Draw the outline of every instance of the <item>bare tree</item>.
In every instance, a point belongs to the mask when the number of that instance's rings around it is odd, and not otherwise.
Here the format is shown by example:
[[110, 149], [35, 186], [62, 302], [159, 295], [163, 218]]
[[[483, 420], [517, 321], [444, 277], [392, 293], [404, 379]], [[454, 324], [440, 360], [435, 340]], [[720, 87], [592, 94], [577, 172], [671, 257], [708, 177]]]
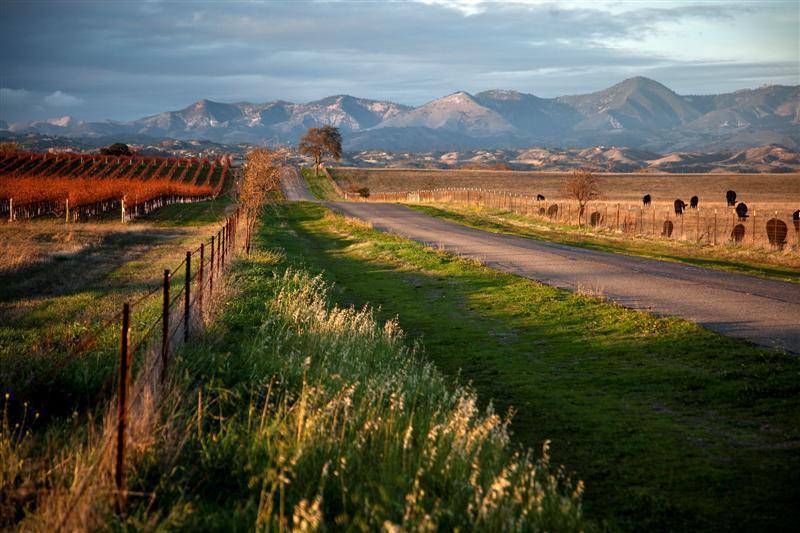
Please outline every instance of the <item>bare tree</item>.
[[342, 138], [339, 129], [330, 125], [326, 125], [320, 128], [309, 128], [301, 140], [298, 147], [300, 152], [313, 158], [315, 165], [315, 175], [318, 176], [320, 167], [323, 159], [327, 156], [333, 157], [337, 161], [341, 158], [342, 152]]
[[240, 204], [245, 213], [248, 226], [248, 236], [252, 230], [259, 211], [263, 205], [272, 199], [277, 198], [280, 185], [280, 175], [287, 164], [287, 156], [285, 152], [280, 150], [272, 150], [266, 147], [250, 150], [246, 155], [246, 162], [238, 186]]
[[600, 195], [599, 181], [594, 174], [587, 170], [583, 170], [574, 171], [570, 178], [562, 184], [562, 192], [566, 197], [574, 199], [578, 202], [579, 206], [578, 223], [582, 226], [582, 218], [587, 204]]
[[9, 155], [17, 152], [21, 150], [21, 146], [16, 142], [2, 142], [0, 145], [0, 154], [5, 155]]

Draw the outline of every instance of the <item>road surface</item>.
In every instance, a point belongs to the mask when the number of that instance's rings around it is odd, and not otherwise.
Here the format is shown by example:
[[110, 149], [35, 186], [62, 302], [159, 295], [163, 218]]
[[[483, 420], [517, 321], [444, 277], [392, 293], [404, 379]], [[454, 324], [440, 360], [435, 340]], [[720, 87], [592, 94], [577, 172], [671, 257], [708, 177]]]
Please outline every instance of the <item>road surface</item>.
[[[590, 250], [514, 236], [490, 233], [431, 217], [396, 204], [345, 202], [326, 202], [330, 207], [343, 214], [369, 222], [376, 229], [389, 232], [466, 257], [477, 259], [488, 266], [567, 290], [599, 294], [621, 305], [663, 316], [679, 316], [722, 334], [747, 340], [760, 345], [779, 348], [800, 354], [800, 285], [707, 269], [681, 264]], [[288, 176], [284, 186], [289, 199], [315, 201], [296, 172]]]

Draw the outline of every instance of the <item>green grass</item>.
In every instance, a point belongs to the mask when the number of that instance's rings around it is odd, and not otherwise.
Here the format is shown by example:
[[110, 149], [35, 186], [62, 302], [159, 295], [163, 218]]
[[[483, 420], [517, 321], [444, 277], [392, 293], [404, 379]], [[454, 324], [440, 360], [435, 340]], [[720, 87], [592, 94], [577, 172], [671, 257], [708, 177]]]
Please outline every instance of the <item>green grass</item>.
[[472, 384], [484, 405], [491, 399], [498, 411], [516, 410], [511, 427], [515, 441], [533, 448], [552, 438], [552, 457], [586, 481], [585, 506], [589, 517], [607, 521], [611, 529], [790, 529], [800, 517], [795, 488], [800, 478], [800, 359], [720, 336], [680, 319], [655, 317], [561, 291], [450, 256], [397, 237], [377, 232], [328, 214], [322, 206], [303, 204], [288, 207], [264, 221], [264, 241], [286, 253], [286, 261], [321, 273], [336, 286], [335, 300], [342, 305], [380, 304], [379, 318], [397, 317], [410, 338], [422, 340], [428, 357], [451, 379]]
[[303, 168], [301, 171], [311, 193], [318, 198], [324, 200], [341, 200], [341, 198], [336, 191], [328, 178], [322, 172], [316, 177], [313, 169]]
[[[401, 530], [524, 531], [576, 531], [582, 528], [580, 490], [547, 464], [546, 454], [536, 459], [511, 447], [503, 420], [495, 414], [476, 410], [474, 393], [453, 385], [411, 349], [394, 323], [379, 324], [368, 309], [342, 309], [331, 305], [329, 285], [284, 261], [282, 254], [263, 251], [237, 263], [229, 285], [237, 289], [204, 344], [184, 351], [175, 365], [182, 393], [163, 430], [160, 446], [132, 473], [131, 492], [155, 497], [132, 497], [126, 527], [136, 530], [148, 524], [164, 529], [237, 531], [345, 529], [355, 531]], [[255, 242], [258, 249], [275, 245], [270, 228]], [[281, 219], [268, 218], [265, 225], [284, 224]]]
[[595, 233], [572, 226], [533, 219], [502, 210], [451, 205], [447, 206], [409, 205], [409, 207], [425, 214], [489, 232], [514, 235], [589, 249], [638, 256], [683, 263], [712, 269], [728, 271], [791, 282], [800, 283], [800, 269], [787, 264], [780, 264], [780, 258], [770, 262], [764, 261], [764, 254], [757, 251], [746, 255], [743, 251], [723, 249], [700, 244], [671, 241], [667, 243], [656, 240], [623, 238]]

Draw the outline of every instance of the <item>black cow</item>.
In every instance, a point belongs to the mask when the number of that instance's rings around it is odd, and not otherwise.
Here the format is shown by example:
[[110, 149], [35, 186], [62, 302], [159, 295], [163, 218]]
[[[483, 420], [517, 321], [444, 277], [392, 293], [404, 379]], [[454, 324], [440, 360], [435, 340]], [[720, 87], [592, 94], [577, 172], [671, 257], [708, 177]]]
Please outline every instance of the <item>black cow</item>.
[[735, 191], [731, 190], [728, 190], [726, 194], [727, 204], [729, 207], [733, 207], [736, 203], [736, 199], [737, 195]]
[[537, 201], [544, 201], [546, 199], [544, 195], [540, 194], [537, 194]]
[[747, 214], [748, 210], [748, 208], [746, 204], [742, 202], [736, 206], [735, 210], [740, 221], [741, 220], [746, 220], [748, 216]]
[[796, 232], [800, 232], [800, 210], [796, 210], [792, 215], [793, 224]]
[[679, 199], [674, 200], [674, 208], [675, 214], [679, 215], [683, 214], [686, 208], [686, 203]]
[[698, 196], [692, 196], [690, 200], [690, 208], [695, 209], [699, 206], [698, 205], [699, 200]]
[[651, 195], [649, 194], [647, 194], [643, 196], [642, 201], [644, 206], [649, 206], [651, 203]]

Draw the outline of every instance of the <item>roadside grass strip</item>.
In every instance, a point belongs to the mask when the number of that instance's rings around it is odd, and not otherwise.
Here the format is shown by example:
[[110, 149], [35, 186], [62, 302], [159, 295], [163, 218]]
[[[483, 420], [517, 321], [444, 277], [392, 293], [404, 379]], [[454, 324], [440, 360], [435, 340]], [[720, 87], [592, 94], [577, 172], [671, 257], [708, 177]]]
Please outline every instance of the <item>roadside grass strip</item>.
[[341, 306], [376, 305], [375, 316], [384, 321], [397, 317], [409, 340], [422, 342], [426, 356], [451, 382], [469, 384], [476, 391], [480, 407], [492, 402], [497, 413], [514, 412], [510, 427], [513, 443], [536, 449], [550, 439], [552, 461], [586, 482], [585, 514], [614, 529], [787, 529], [800, 518], [796, 491], [790, 489], [800, 481], [800, 359], [721, 336], [681, 319], [654, 317], [590, 297], [573, 294], [485, 267], [344, 218], [314, 204], [288, 205], [264, 217], [262, 231], [263, 245], [282, 250], [287, 265], [301, 266], [333, 283], [332, 299]]
[[207, 334], [207, 345], [186, 350], [174, 368], [184, 368], [175, 415], [165, 422], [159, 452], [139, 468], [131, 491], [146, 495], [127, 521], [130, 526], [158, 523], [160, 527], [193, 530], [382, 530], [575, 531], [583, 529], [581, 502], [582, 484], [551, 465], [546, 447], [540, 455], [512, 446], [505, 419], [489, 408], [481, 409], [472, 390], [452, 383], [418, 353], [418, 348], [407, 340], [393, 319], [380, 324], [370, 307], [340, 307], [332, 304], [330, 283], [288, 263], [284, 255], [263, 249], [274, 244], [267, 236], [259, 243], [263, 250], [236, 264], [230, 285], [238, 290], [214, 328]]

